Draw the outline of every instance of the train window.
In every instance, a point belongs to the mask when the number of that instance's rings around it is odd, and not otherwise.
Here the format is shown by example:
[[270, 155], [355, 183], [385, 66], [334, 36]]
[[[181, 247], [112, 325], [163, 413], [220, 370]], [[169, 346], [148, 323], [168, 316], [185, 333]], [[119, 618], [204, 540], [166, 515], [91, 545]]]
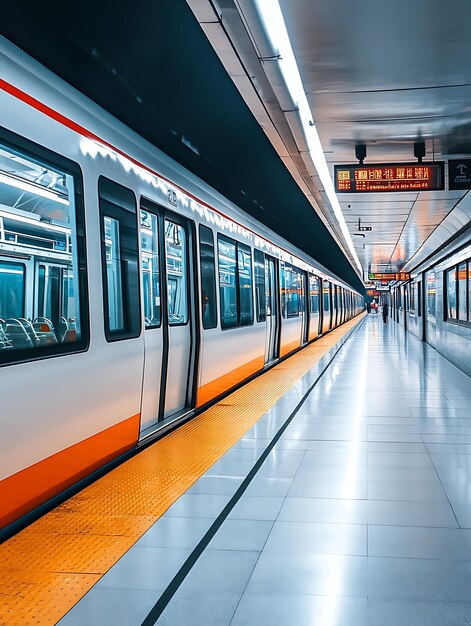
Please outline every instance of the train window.
[[417, 284], [418, 283], [414, 282], [408, 284], [409, 294], [410, 292], [409, 308], [410, 312], [415, 312], [417, 291]]
[[98, 185], [101, 222], [102, 260], [102, 270], [104, 297], [104, 318], [105, 334], [107, 341], [113, 341], [138, 337], [140, 333], [140, 303], [139, 294], [137, 213], [135, 197], [132, 191], [104, 177], [100, 177]]
[[160, 326], [161, 320], [160, 284], [159, 269], [159, 223], [157, 215], [145, 210], [140, 209], [140, 216], [141, 261], [142, 275], [145, 328], [154, 328]]
[[25, 277], [26, 269], [24, 263], [15, 263], [7, 261], [0, 261], [0, 319], [5, 320], [12, 318], [24, 318], [25, 290]]
[[243, 244], [237, 243], [238, 253], [238, 272], [240, 316], [240, 325], [244, 326], [253, 324], [253, 317], [252, 272], [252, 261], [250, 248]]
[[456, 319], [457, 317], [456, 287], [457, 286], [456, 273], [456, 268], [454, 267], [446, 270], [446, 279], [447, 301], [447, 317], [450, 319]]
[[221, 325], [223, 329], [253, 324], [253, 300], [252, 277], [252, 264], [251, 251], [249, 247], [226, 237], [218, 236], [219, 281], [221, 316]]
[[236, 282], [237, 274], [237, 265], [236, 242], [226, 238], [218, 237], [219, 288], [220, 292], [221, 324], [222, 329], [232, 328], [238, 326], [238, 315], [237, 292]]
[[186, 232], [182, 226], [165, 219], [165, 233], [167, 280], [168, 316], [169, 325], [181, 325], [188, 323], [188, 280]]
[[286, 308], [287, 318], [299, 317], [300, 305], [301, 286], [300, 282], [301, 278], [297, 271], [294, 267], [285, 264], [285, 286]]
[[264, 254], [261, 250], [254, 249], [254, 263], [255, 283], [256, 305], [256, 312], [257, 322], [264, 322], [266, 319], [266, 303], [265, 280], [265, 259]]
[[309, 287], [310, 313], [319, 313], [319, 280], [316, 276], [309, 274]]
[[458, 319], [462, 321], [467, 321], [467, 270], [465, 262], [458, 265]]
[[282, 260], [280, 263], [280, 280], [281, 302], [281, 310], [282, 318], [286, 318], [286, 284], [285, 269], [285, 265]]
[[120, 253], [121, 252], [119, 230], [119, 220], [105, 216], [104, 221], [106, 260], [107, 289], [108, 299], [108, 314], [109, 328], [111, 332], [120, 331], [124, 330], [124, 306], [123, 302], [124, 298], [121, 267], [122, 267]]
[[298, 277], [297, 282], [298, 286], [299, 308], [301, 314], [305, 313], [306, 305], [306, 297], [305, 276], [306, 276], [305, 272], [298, 271]]
[[86, 314], [86, 277], [82, 188], [81, 175], [78, 165], [43, 148], [31, 145], [26, 140], [3, 131], [0, 150], [0, 363], [13, 362], [85, 349], [88, 341], [88, 318]]
[[199, 228], [200, 244], [201, 287], [202, 320], [204, 329], [209, 329], [216, 328], [217, 324], [216, 290], [215, 267], [215, 258], [213, 234], [212, 230], [201, 224]]
[[323, 307], [324, 311], [328, 312], [330, 309], [330, 293], [329, 282], [324, 280], [323, 285]]

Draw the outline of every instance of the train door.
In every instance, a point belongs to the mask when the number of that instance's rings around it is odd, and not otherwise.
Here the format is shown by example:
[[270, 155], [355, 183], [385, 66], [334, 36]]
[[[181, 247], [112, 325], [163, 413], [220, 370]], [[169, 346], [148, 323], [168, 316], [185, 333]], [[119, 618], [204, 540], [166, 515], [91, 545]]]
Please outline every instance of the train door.
[[340, 289], [339, 285], [334, 287], [335, 291], [335, 318], [334, 327], [337, 327], [340, 323], [340, 316], [341, 312], [340, 305]]
[[309, 341], [317, 337], [321, 331], [320, 327], [319, 286], [319, 279], [312, 274], [309, 274], [309, 311], [310, 315], [309, 324]]
[[330, 283], [329, 284], [328, 295], [330, 310], [330, 320], [329, 329], [332, 329], [334, 326], [335, 306], [334, 291], [334, 287], [335, 286]]
[[307, 287], [307, 275], [305, 271], [301, 271], [299, 275], [301, 289], [300, 302], [300, 315], [302, 316], [301, 337], [301, 345], [306, 344], [308, 340], [309, 320], [308, 308], [307, 295], [308, 292]]
[[266, 364], [278, 358], [279, 354], [280, 319], [279, 293], [277, 260], [265, 254], [265, 274], [266, 296], [266, 338], [265, 361]]
[[322, 328], [322, 333], [327, 332], [331, 327], [331, 306], [330, 289], [330, 285], [328, 281], [324, 280], [322, 282], [322, 297], [323, 305]]
[[193, 408], [195, 367], [194, 360], [195, 355], [194, 342], [194, 334], [195, 326], [192, 313], [194, 299], [191, 289], [196, 283], [190, 243], [191, 233], [189, 225], [185, 220], [167, 213], [164, 222], [165, 244], [165, 268], [167, 304], [167, 329], [168, 327], [165, 399], [163, 417], [166, 418]]
[[141, 412], [141, 434], [152, 432], [159, 421], [172, 417], [178, 417], [194, 407], [194, 386], [196, 370], [195, 303], [194, 287], [193, 234], [189, 222], [144, 200], [141, 210], [141, 248], [143, 291], [145, 318], [145, 356], [143, 394]]

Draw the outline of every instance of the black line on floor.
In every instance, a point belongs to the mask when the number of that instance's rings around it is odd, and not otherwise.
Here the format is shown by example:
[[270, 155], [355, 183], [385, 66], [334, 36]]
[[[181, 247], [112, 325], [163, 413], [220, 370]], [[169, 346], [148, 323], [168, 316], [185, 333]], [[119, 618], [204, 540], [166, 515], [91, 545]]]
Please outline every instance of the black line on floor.
[[308, 397], [353, 333], [358, 330], [366, 318], [362, 319], [345, 337], [345, 339], [335, 351], [333, 355], [283, 424], [274, 436], [244, 480], [226, 505], [176, 574], [140, 626], [154, 626], [197, 561], [248, 487], [268, 456], [296, 415]]

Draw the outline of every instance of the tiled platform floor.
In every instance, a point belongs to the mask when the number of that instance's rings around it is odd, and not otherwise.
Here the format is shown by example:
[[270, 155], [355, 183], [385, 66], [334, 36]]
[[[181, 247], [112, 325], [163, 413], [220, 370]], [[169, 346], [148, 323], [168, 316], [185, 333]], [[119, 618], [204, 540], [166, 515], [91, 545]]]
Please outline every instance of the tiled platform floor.
[[[471, 380], [428, 346], [407, 335], [394, 323], [384, 326], [380, 316], [370, 315], [346, 344], [306, 400], [241, 497], [173, 595], [156, 624], [171, 626], [288, 626], [417, 626], [471, 625]], [[239, 487], [280, 426], [285, 422], [316, 376], [309, 374], [271, 409], [259, 422], [173, 505], [139, 541], [61, 621], [61, 625], [130, 625], [155, 622], [146, 618], [164, 590]]]

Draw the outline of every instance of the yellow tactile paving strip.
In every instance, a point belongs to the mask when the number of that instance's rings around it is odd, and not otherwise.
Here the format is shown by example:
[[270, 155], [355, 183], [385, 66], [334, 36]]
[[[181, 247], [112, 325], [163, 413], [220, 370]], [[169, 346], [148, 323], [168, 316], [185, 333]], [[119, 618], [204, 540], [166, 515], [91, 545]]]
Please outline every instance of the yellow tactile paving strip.
[[281, 397], [345, 334], [361, 320], [357, 317], [270, 370], [143, 451], [73, 497], [0, 546], [0, 625], [5, 626], [55, 624], [189, 487], [217, 460]]

